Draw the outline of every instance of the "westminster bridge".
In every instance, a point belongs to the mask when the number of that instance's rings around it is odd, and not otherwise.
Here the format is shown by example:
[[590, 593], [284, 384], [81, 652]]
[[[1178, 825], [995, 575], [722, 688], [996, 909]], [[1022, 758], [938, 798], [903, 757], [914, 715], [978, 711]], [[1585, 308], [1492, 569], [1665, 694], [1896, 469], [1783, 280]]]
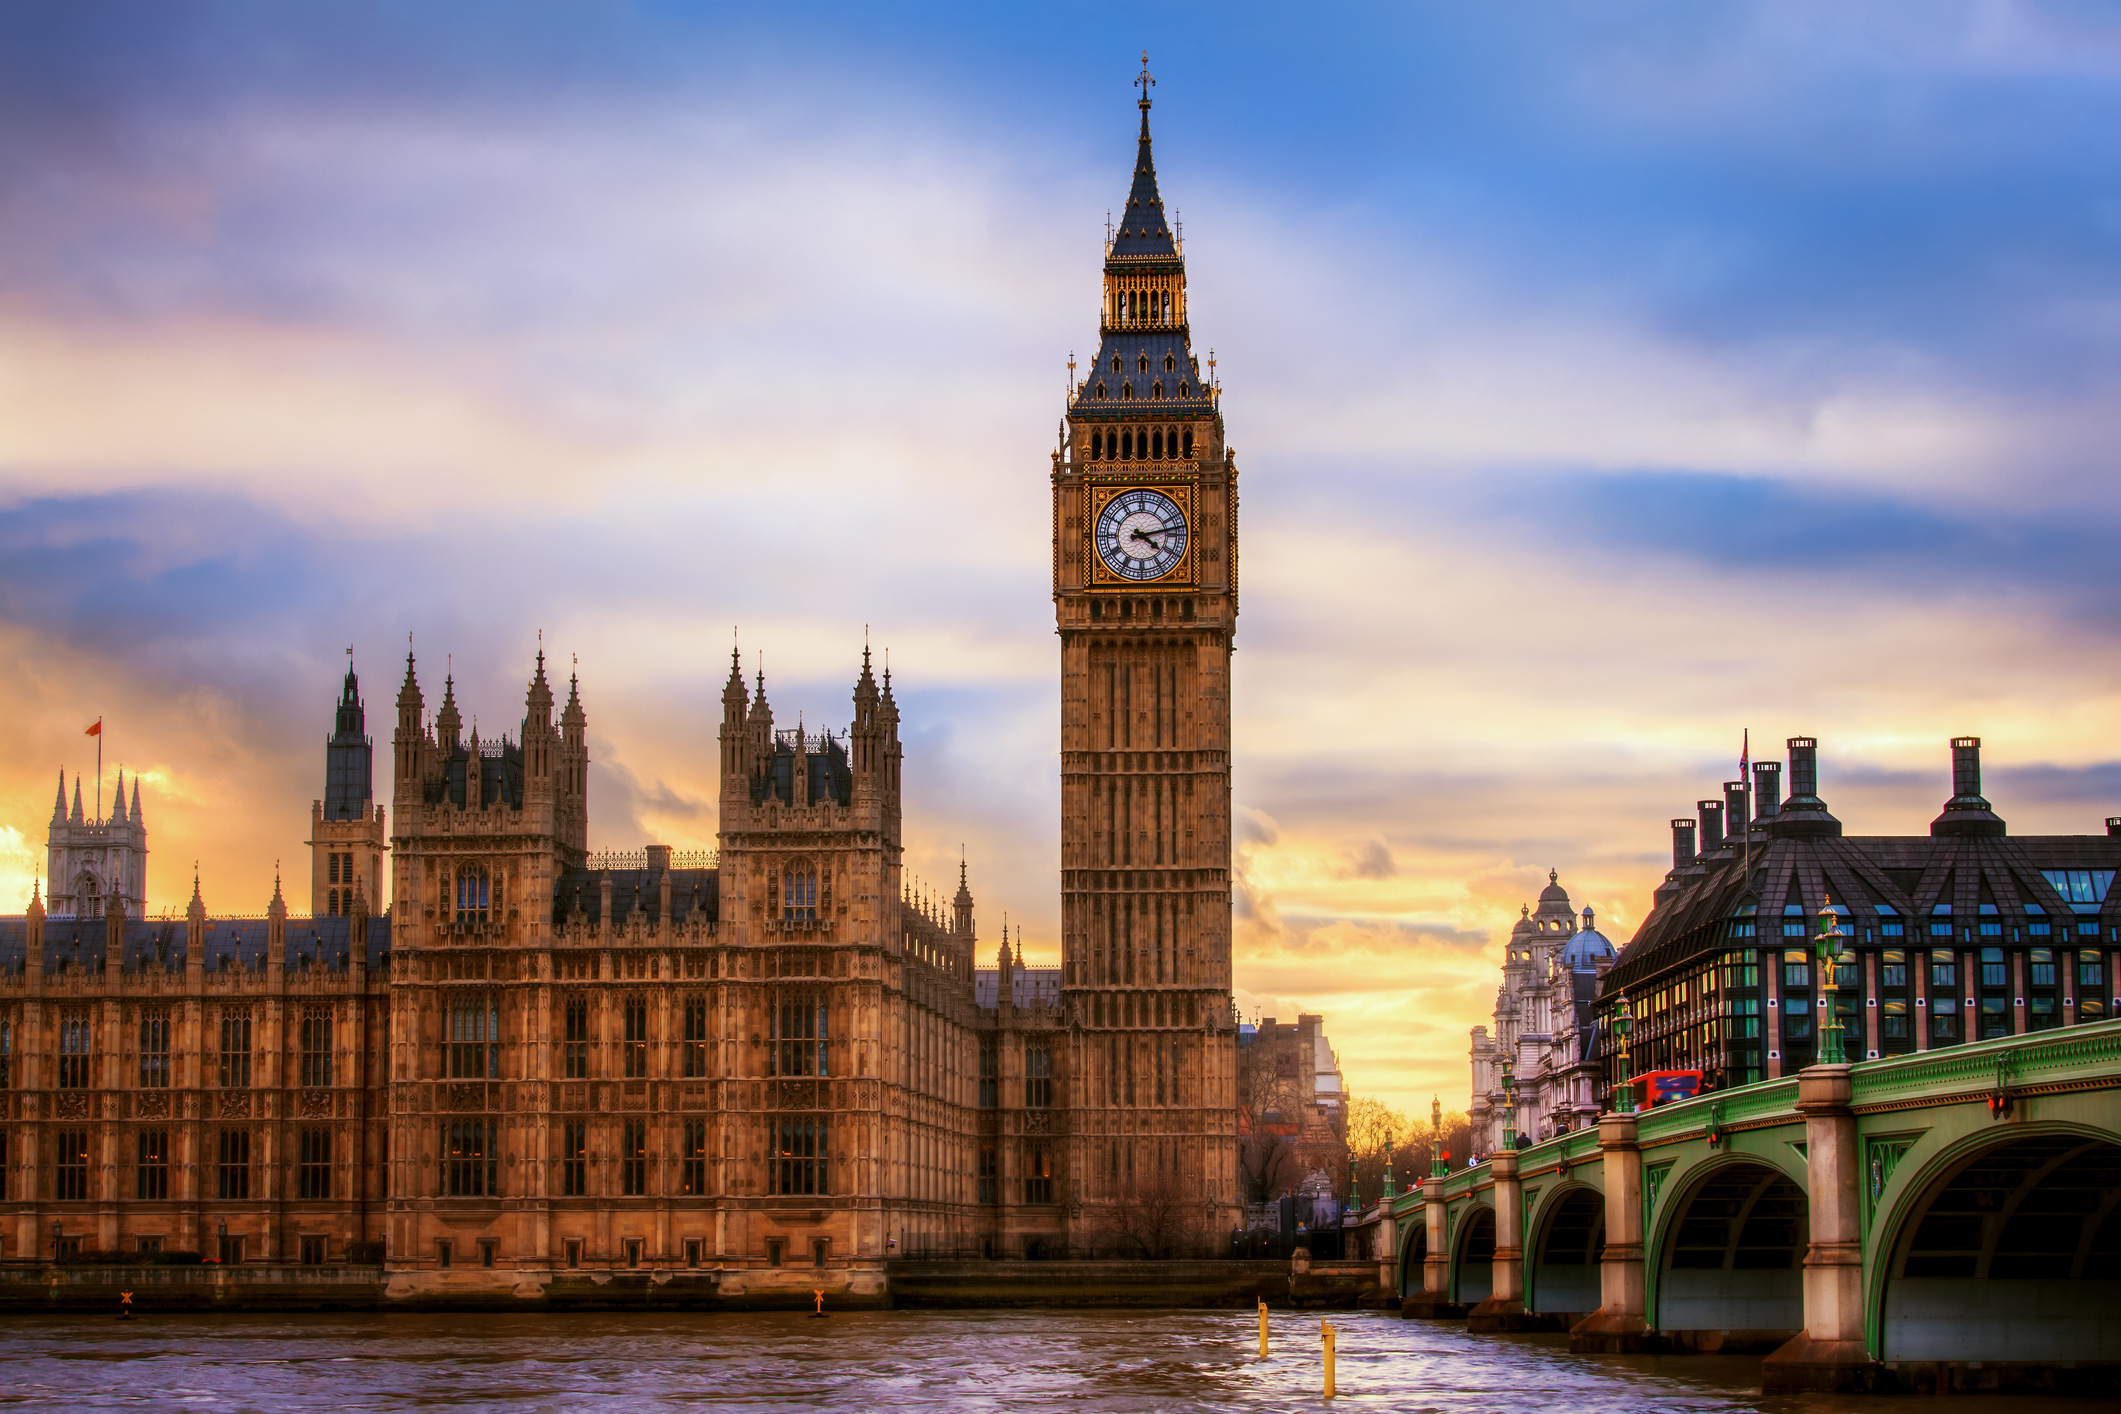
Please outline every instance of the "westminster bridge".
[[2121, 1020], [1854, 1064], [1813, 1066], [1798, 1075], [1622, 1115], [1426, 1182], [1392, 1203], [1396, 1282], [1408, 1316], [1465, 1316], [1474, 1330], [1569, 1329], [1577, 1351], [1764, 1349], [1766, 1389], [1943, 1389], [2002, 1384], [2110, 1388], [2121, 1368]]

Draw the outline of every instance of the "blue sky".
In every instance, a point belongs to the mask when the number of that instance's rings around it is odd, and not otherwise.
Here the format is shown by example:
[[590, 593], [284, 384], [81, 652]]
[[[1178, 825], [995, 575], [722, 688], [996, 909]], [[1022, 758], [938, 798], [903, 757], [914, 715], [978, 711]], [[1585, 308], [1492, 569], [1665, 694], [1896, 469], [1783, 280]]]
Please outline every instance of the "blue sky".
[[1913, 4], [1169, 7], [1111, 18], [1069, 6], [183, 5], [18, 6], [0, 19], [0, 697], [15, 730], [0, 768], [0, 886], [25, 892], [56, 771], [90, 765], [80, 727], [107, 716], [112, 755], [148, 772], [155, 904], [181, 904], [197, 857], [213, 907], [262, 908], [274, 859], [297, 859], [344, 646], [354, 644], [380, 731], [407, 633], [484, 723], [513, 723], [537, 640], [580, 661], [595, 745], [598, 840], [712, 841], [712, 720], [733, 626], [764, 659], [777, 716], [840, 722], [867, 625], [909, 703], [910, 865], [939, 880], [968, 839], [988, 937], [1006, 910], [1036, 957], [1055, 943], [1055, 688], [1042, 487], [1069, 354], [1092, 345], [1102, 223], [1128, 184], [1139, 51], [1150, 50], [1162, 193], [1185, 222], [1196, 342], [1216, 352], [1245, 489], [1246, 581], [1238, 660], [1239, 991], [1248, 1011], [1325, 1010], [1355, 1084], [1410, 1108], [1464, 1091], [1464, 1033], [1491, 1001], [1500, 936], [1551, 868], [1624, 939], [1645, 911], [1673, 816], [1731, 773], [1738, 737], [1820, 736], [1827, 798], [1857, 832], [1918, 831], [1945, 797], [1945, 738], [1982, 734], [1997, 808], [2022, 831], [2086, 832], [2116, 811], [2116, 385], [2121, 373], [2121, 18], [2109, 5]]

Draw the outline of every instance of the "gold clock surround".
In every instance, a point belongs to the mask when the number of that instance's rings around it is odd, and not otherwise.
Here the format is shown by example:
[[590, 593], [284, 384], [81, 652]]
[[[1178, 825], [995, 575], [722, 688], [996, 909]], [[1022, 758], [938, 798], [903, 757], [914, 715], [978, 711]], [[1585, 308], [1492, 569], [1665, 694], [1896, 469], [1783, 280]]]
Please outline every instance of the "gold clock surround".
[[[1165, 593], [1176, 587], [1195, 587], [1198, 581], [1199, 527], [1195, 486], [1188, 480], [1160, 480], [1136, 475], [1091, 477], [1084, 482], [1083, 527], [1084, 588], [1107, 592]], [[1151, 581], [1130, 580], [1111, 571], [1096, 552], [1094, 529], [1098, 517], [1112, 498], [1136, 490], [1151, 491], [1171, 499], [1180, 509], [1187, 526], [1186, 549], [1176, 565], [1164, 575]]]

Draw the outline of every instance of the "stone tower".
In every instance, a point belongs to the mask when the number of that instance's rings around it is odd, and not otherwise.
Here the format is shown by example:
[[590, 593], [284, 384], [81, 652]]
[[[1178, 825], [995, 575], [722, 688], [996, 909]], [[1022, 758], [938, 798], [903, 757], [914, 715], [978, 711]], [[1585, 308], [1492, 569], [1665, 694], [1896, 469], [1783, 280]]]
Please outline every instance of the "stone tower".
[[313, 803], [310, 845], [312, 852], [311, 914], [317, 917], [351, 915], [357, 893], [369, 912], [380, 911], [384, 888], [383, 859], [386, 845], [384, 808], [374, 803], [372, 783], [373, 745], [365, 730], [365, 710], [349, 651], [348, 667], [335, 710], [334, 730], [326, 745], [326, 795]]
[[146, 832], [136, 776], [130, 808], [125, 797], [125, 779], [120, 769], [112, 814], [103, 820], [84, 816], [80, 779], [77, 774], [72, 805], [68, 811], [63, 769], [48, 834], [48, 874], [51, 917], [105, 917], [113, 898], [126, 918], [143, 919], [145, 898]]
[[1054, 598], [1062, 657], [1062, 914], [1065, 994], [1078, 1039], [1069, 1071], [1076, 1086], [1070, 1177], [1077, 1203], [1123, 1205], [1146, 1188], [1176, 1189], [1208, 1235], [1235, 1223], [1235, 1039], [1231, 1002], [1230, 819], [1230, 669], [1237, 609], [1237, 466], [1226, 439], [1211, 357], [1206, 372], [1192, 345], [1184, 262], [1156, 184], [1149, 123], [1151, 78], [1144, 66], [1137, 162], [1123, 215], [1105, 250], [1098, 353], [1073, 388], [1052, 466]]

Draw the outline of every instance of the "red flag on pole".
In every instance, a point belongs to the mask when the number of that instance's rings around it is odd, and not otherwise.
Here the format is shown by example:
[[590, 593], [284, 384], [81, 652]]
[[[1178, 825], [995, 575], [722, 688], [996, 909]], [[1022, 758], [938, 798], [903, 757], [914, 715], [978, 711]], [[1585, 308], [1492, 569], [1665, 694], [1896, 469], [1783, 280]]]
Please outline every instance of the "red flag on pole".
[[102, 735], [103, 725], [100, 717], [93, 725], [86, 730], [85, 735], [92, 736], [98, 736]]

